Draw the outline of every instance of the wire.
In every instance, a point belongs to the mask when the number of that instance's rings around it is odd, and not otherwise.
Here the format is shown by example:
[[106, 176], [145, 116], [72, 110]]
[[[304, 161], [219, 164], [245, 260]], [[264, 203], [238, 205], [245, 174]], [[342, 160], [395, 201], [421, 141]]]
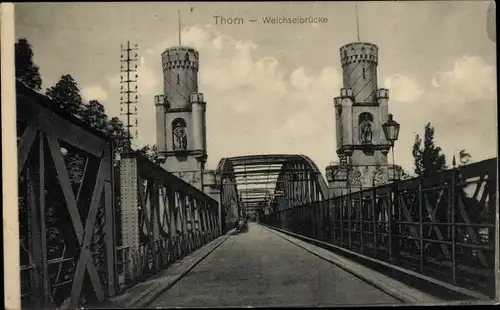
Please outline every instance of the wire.
[[[189, 101], [183, 94], [182, 96], [182, 93], [178, 90], [176, 90], [176, 94], [177, 92], [184, 100]], [[173, 84], [167, 79], [165, 79], [167, 82], [168, 83], [173, 87]]]
[[[357, 94], [354, 95], [354, 97], [357, 97], [370, 83], [376, 75], [376, 70], [374, 73], [366, 83]], [[373, 92], [373, 89], [372, 92], [371, 91], [370, 96]]]

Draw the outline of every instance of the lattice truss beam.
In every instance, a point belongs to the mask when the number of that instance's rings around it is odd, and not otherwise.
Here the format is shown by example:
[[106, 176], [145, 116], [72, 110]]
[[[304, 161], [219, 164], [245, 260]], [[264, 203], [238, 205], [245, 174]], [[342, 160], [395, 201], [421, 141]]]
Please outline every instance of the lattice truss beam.
[[322, 201], [276, 212], [263, 219], [265, 223], [311, 237], [332, 243], [350, 250], [398, 265], [437, 279], [465, 287], [471, 287], [486, 294], [492, 294], [494, 280], [495, 258], [494, 252], [498, 242], [495, 232], [498, 224], [495, 217], [497, 211], [496, 200], [496, 158], [441, 172], [431, 179], [418, 178], [401, 181], [368, 189]]
[[[114, 173], [113, 141], [106, 135], [90, 127], [79, 119], [70, 115], [49, 98], [33, 91], [19, 82], [17, 88], [18, 156], [21, 273], [23, 307], [48, 308], [71, 308], [94, 301], [101, 301], [111, 296], [132, 282], [140, 280], [145, 276], [166, 267], [176, 259], [188, 254], [220, 235], [218, 205], [216, 201], [153, 163], [140, 154], [121, 154], [118, 174]], [[117, 247], [115, 236], [121, 236], [121, 244]]]
[[[83, 296], [103, 300], [106, 296], [114, 295], [115, 275], [114, 265], [113, 204], [113, 196], [111, 188], [111, 174], [112, 142], [103, 135], [95, 132], [80, 121], [61, 110], [45, 97], [33, 92], [18, 83], [17, 111], [18, 123], [18, 171], [20, 190], [21, 261], [26, 258], [21, 271], [23, 296], [35, 304], [56, 305], [65, 304], [70, 307], [78, 305]], [[84, 171], [80, 175], [74, 171]], [[78, 165], [81, 170], [75, 170]]]
[[253, 155], [227, 158], [221, 160], [216, 172], [221, 177], [223, 186], [222, 203], [230, 214], [239, 212], [232, 209], [235, 204], [249, 212], [254, 213], [266, 206], [281, 207], [287, 207], [313, 201], [324, 199], [328, 197], [328, 189], [322, 175], [313, 162], [305, 156], [301, 155]]
[[123, 243], [128, 252], [124, 255], [128, 261], [128, 268], [124, 269], [126, 279], [135, 282], [167, 266], [179, 258], [190, 253], [215, 238], [220, 234], [218, 222], [218, 203], [187, 183], [169, 173], [137, 153], [125, 155], [120, 162], [120, 172], [122, 200], [122, 209], [121, 222]]

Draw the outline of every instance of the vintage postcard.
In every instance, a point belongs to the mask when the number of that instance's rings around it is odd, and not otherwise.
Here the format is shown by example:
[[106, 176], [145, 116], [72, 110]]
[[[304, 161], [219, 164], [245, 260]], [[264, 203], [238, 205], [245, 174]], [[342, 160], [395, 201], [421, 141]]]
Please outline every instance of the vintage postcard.
[[492, 1], [307, 1], [303, 2], [228, 2], [30, 3], [2, 4], [2, 108], [4, 148], [10, 147], [11, 162], [3, 162], [18, 189], [5, 190], [10, 212], [4, 211], [6, 309], [226, 307], [306, 307], [387, 305], [391, 306], [497, 302], [499, 297], [499, 226], [497, 156], [496, 6]]

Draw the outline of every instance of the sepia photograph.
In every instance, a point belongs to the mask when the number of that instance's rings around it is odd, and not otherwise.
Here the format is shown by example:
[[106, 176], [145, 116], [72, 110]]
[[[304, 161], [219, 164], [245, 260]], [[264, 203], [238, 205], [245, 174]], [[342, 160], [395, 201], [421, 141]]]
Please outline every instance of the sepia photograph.
[[[1, 102], [13, 110], [8, 116], [17, 138], [9, 154], [17, 154], [17, 176], [9, 176], [18, 207], [11, 206], [8, 220], [4, 209], [4, 268], [17, 277], [5, 277], [6, 309], [296, 307], [497, 304], [500, 297], [500, 278], [497, 134], [496, 4], [492, 1], [287, 1], [279, 2], [121, 2], [11, 3], [13, 38], [6, 39], [2, 4], [2, 79], [13, 85], [11, 100]], [[12, 51], [11, 69], [5, 69], [6, 51]]]

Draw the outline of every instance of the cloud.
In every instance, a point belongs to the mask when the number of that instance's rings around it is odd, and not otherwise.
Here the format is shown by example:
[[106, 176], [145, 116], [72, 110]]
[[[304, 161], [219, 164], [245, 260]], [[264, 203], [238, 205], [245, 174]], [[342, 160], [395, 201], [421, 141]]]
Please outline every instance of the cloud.
[[304, 68], [300, 67], [302, 68], [297, 69], [291, 74], [290, 81], [293, 87], [298, 90], [304, 90], [309, 88], [312, 82], [312, 79], [306, 75]]
[[475, 160], [496, 156], [497, 143], [496, 139], [497, 131], [497, 97], [496, 68], [486, 63], [482, 58], [474, 56], [464, 56], [457, 60], [451, 70], [437, 73], [434, 77], [437, 86], [425, 99], [433, 106], [427, 113], [427, 117], [435, 120], [437, 130], [441, 130], [441, 135], [446, 137], [443, 141], [443, 148], [451, 153], [460, 148], [466, 148], [472, 155]]
[[482, 58], [478, 57], [474, 57], [464, 56], [456, 61], [452, 70], [443, 72], [437, 72], [432, 79], [434, 87], [442, 89], [435, 97], [441, 103], [448, 104], [446, 103], [462, 104], [479, 99], [492, 100], [496, 98], [496, 81], [495, 68], [486, 64]]
[[[286, 71], [279, 59], [269, 55], [265, 56], [255, 42], [232, 37], [217, 31], [214, 27], [194, 26], [183, 30], [183, 45], [195, 47], [200, 54], [199, 91], [204, 93], [207, 104], [207, 119], [208, 169], [214, 168], [222, 157], [268, 153], [296, 153], [308, 155], [323, 172], [330, 161], [335, 160], [335, 123], [332, 102], [334, 97], [338, 96], [342, 84], [340, 65], [317, 70], [301, 65]], [[389, 110], [401, 124], [400, 138], [396, 143], [396, 162], [411, 171], [412, 163], [411, 148], [416, 133], [422, 134], [425, 124], [430, 121], [436, 128], [436, 143], [442, 147], [449, 157], [457, 149], [466, 148], [478, 160], [494, 155], [496, 148], [495, 142], [496, 80], [494, 69], [478, 57], [461, 57], [451, 68], [436, 68], [437, 74], [429, 76], [428, 81], [418, 81], [409, 74], [391, 74], [383, 82], [390, 91]], [[166, 38], [162, 43], [150, 48], [151, 54], [144, 53], [144, 60], [139, 69], [139, 145], [156, 143], [154, 96], [162, 92], [162, 72], [160, 55], [167, 47], [176, 45], [176, 38]], [[119, 76], [110, 76], [108, 80], [110, 93], [117, 94], [119, 87]], [[117, 105], [109, 98], [109, 104]]]
[[419, 99], [423, 95], [424, 91], [413, 78], [404, 75], [398, 74], [394, 74], [386, 79], [384, 83], [386, 88], [390, 89], [390, 97], [394, 100], [400, 102], [413, 102]]
[[98, 85], [91, 85], [89, 86], [83, 87], [81, 91], [84, 100], [88, 101], [92, 100], [105, 101], [108, 97], [108, 93], [102, 86]]
[[[471, 153], [473, 160], [480, 160], [496, 156], [496, 135], [497, 131], [496, 116], [497, 97], [495, 67], [488, 64], [481, 58], [476, 56], [463, 56], [456, 60], [451, 68], [436, 72], [430, 79], [429, 83], [431, 87], [414, 101], [408, 100], [416, 93], [407, 78], [396, 80], [389, 80], [392, 84], [390, 90], [391, 97], [389, 106], [395, 117], [401, 124], [400, 140], [396, 144], [397, 161], [410, 170], [412, 166], [411, 147], [416, 133], [423, 134], [424, 127], [428, 121], [436, 128], [436, 143], [441, 146], [449, 161], [461, 149], [465, 149]], [[399, 96], [404, 93], [410, 95]]]
[[[310, 72], [300, 67], [287, 76], [279, 60], [270, 56], [258, 57], [259, 47], [252, 41], [238, 39], [219, 32], [214, 28], [196, 26], [183, 29], [182, 45], [195, 47], [200, 54], [199, 91], [204, 93], [207, 104], [207, 112], [208, 166], [214, 168], [222, 157], [250, 154], [267, 153], [303, 153], [313, 158], [323, 170], [334, 154], [334, 135], [332, 99], [340, 86], [340, 73], [333, 68], [326, 68], [318, 72]], [[138, 144], [155, 144], [155, 119], [153, 96], [162, 92], [162, 73], [160, 55], [166, 47], [175, 45], [175, 38], [168, 38], [157, 46], [149, 49], [154, 54], [144, 53], [143, 63], [139, 68], [139, 122], [140, 126]], [[119, 89], [119, 76], [108, 77], [109, 86], [113, 89]]]

